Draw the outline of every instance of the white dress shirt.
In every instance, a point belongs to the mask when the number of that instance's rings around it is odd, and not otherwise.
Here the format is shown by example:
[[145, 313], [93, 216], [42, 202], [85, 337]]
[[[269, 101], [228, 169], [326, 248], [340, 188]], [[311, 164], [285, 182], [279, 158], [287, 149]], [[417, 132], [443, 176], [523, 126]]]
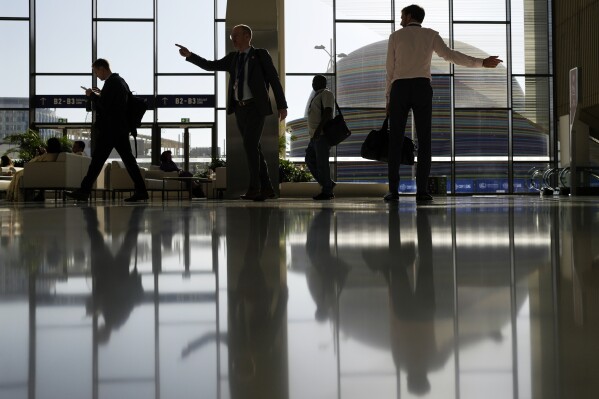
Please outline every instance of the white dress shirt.
[[387, 85], [386, 95], [388, 101], [392, 83], [398, 79], [421, 78], [431, 78], [431, 63], [433, 52], [449, 62], [468, 67], [483, 67], [483, 59], [475, 58], [449, 48], [436, 31], [428, 28], [422, 28], [419, 24], [411, 23], [405, 27], [392, 33], [389, 38], [386, 65], [386, 81]]

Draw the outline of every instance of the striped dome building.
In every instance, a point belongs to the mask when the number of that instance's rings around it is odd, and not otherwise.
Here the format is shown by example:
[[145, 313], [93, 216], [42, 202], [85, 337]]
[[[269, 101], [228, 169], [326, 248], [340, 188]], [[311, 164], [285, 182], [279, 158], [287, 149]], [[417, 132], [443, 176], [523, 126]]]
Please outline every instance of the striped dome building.
[[[456, 159], [460, 161], [458, 179], [466, 180], [465, 187], [456, 184], [456, 192], [488, 191], [501, 192], [507, 189], [507, 160], [509, 141], [509, 115], [512, 114], [513, 153], [521, 158], [547, 156], [549, 149], [549, 118], [538, 117], [536, 108], [531, 110], [519, 82], [513, 80], [511, 89], [512, 111], [509, 110], [508, 81], [506, 68], [502, 65], [495, 69], [454, 67], [454, 139]], [[371, 130], [380, 128], [385, 117], [385, 96], [387, 39], [360, 48], [337, 61], [337, 100], [353, 135], [337, 147], [337, 155], [340, 161], [337, 166], [337, 180], [342, 181], [362, 181], [387, 182], [387, 164], [363, 161], [360, 156], [360, 148], [366, 136]], [[432, 154], [433, 158], [432, 175], [451, 175], [452, 117], [452, 100], [450, 64], [434, 54], [431, 66], [433, 92]], [[295, 139], [290, 143], [290, 157], [303, 158], [309, 138], [305, 117], [291, 121], [287, 125]], [[400, 171], [402, 179], [400, 191], [411, 192], [415, 187], [412, 168], [402, 167]], [[529, 165], [522, 166], [523, 170], [515, 170], [514, 191], [529, 191], [524, 181]], [[488, 56], [479, 49], [463, 43], [456, 43], [455, 48], [460, 51], [481, 58]], [[416, 141], [416, 135], [409, 118], [405, 133]], [[475, 180], [488, 180], [483, 189], [474, 189]], [[492, 163], [479, 161], [487, 157]]]

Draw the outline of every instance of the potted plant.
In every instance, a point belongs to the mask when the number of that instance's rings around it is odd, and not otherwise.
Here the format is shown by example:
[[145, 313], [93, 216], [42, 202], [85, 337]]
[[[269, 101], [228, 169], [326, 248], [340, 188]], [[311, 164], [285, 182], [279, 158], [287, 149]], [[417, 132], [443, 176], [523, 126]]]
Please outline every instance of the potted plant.
[[[46, 149], [46, 141], [42, 139], [38, 132], [29, 128], [27, 131], [20, 133], [10, 135], [5, 137], [2, 143], [14, 146], [5, 152], [5, 155], [16, 153], [18, 154], [18, 158], [15, 162], [15, 166], [21, 167], [35, 157], [40, 154], [40, 149]], [[64, 152], [72, 152], [72, 141], [65, 136], [59, 137], [63, 153]]]
[[[313, 180], [313, 176], [305, 166], [298, 166], [289, 160], [285, 159], [287, 144], [287, 140], [293, 141], [297, 138], [291, 134], [291, 130], [287, 130], [287, 134], [279, 137], [279, 179], [281, 196], [304, 196], [303, 192], [307, 190], [312, 191], [318, 189], [311, 183]], [[306, 191], [306, 197], [308, 194]]]

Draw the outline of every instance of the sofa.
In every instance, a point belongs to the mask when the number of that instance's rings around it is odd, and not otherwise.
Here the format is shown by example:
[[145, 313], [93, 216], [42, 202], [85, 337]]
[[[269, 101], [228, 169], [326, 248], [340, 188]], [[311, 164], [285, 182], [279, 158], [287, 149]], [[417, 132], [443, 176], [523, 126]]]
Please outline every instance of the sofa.
[[91, 158], [85, 156], [62, 152], [58, 156], [55, 162], [34, 162], [25, 164], [23, 175], [21, 179], [21, 186], [24, 190], [41, 189], [55, 190], [76, 189], [80, 187], [81, 182], [87, 171], [91, 161]]
[[149, 192], [159, 192], [163, 195], [163, 199], [167, 199], [175, 195], [180, 198], [181, 194], [189, 192], [188, 183], [187, 181], [177, 180], [167, 180], [165, 181], [162, 179], [166, 177], [171, 178], [175, 178], [179, 177], [179, 172], [177, 171], [166, 172], [161, 170], [159, 166], [155, 165], [150, 165], [150, 168], [146, 171], [145, 178], [146, 187]]
[[[108, 190], [112, 192], [112, 198], [115, 199], [116, 193], [129, 192], [134, 192], [134, 184], [123, 162], [119, 161], [113, 160], [108, 168], [106, 167], [108, 179], [106, 183], [108, 186]], [[147, 171], [146, 169], [140, 167], [141, 174], [144, 179]]]
[[11, 182], [13, 175], [18, 171], [24, 169], [20, 167], [16, 167], [10, 166], [12, 167], [4, 167], [0, 168], [0, 198], [4, 198], [7, 190]]

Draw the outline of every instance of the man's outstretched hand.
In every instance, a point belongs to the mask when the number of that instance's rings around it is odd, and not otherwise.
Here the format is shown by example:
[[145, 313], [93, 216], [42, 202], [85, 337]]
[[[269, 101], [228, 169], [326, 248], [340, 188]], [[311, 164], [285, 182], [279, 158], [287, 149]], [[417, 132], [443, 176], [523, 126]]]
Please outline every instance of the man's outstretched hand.
[[483, 60], [483, 67], [488, 68], [493, 68], [497, 67], [498, 64], [503, 62], [502, 60], [497, 57], [499, 56], [491, 56]]
[[180, 55], [187, 58], [188, 57], [192, 54], [187, 48], [181, 45], [177, 44], [175, 44], [178, 48], [179, 46], [179, 51]]

